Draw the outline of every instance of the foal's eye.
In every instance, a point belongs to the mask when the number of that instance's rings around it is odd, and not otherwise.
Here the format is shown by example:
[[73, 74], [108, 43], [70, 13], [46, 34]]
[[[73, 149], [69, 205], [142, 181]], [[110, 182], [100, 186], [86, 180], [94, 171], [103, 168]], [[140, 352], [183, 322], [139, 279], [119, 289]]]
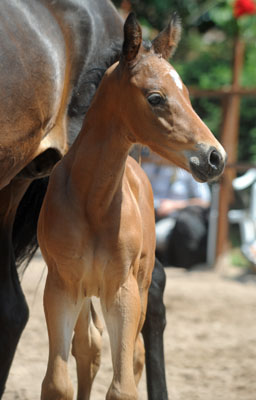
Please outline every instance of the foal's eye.
[[150, 94], [147, 98], [147, 101], [151, 104], [149, 105], [156, 106], [160, 104], [164, 101], [163, 97], [158, 93], [154, 93]]

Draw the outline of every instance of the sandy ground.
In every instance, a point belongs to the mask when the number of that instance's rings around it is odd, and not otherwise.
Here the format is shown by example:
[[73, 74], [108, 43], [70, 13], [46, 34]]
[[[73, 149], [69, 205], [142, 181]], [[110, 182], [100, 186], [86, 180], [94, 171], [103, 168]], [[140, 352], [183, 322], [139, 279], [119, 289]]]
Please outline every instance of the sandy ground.
[[[244, 274], [238, 269], [231, 268], [223, 262], [216, 270], [197, 270], [192, 272], [171, 268], [166, 269], [167, 279], [165, 294], [165, 302], [167, 310], [167, 326], [165, 332], [165, 348], [167, 381], [170, 400], [256, 400], [256, 275]], [[42, 305], [42, 298], [46, 269], [41, 258], [37, 256], [26, 272], [22, 283], [30, 309], [30, 320], [21, 338], [7, 384], [3, 400], [36, 400], [40, 398], [40, 387], [45, 371], [48, 351], [47, 336]], [[111, 364], [107, 333], [105, 329], [104, 337], [102, 364], [95, 381], [91, 398], [95, 400], [103, 400], [111, 379]], [[139, 386], [139, 399], [147, 399], [144, 373]], [[76, 382], [74, 360], [70, 356], [70, 371], [74, 383]]]

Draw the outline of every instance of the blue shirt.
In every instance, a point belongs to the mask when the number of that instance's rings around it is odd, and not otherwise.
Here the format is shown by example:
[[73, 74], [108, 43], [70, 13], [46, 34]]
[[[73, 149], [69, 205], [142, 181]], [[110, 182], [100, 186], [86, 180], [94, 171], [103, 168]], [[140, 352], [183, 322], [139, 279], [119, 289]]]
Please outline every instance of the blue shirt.
[[167, 165], [158, 165], [151, 163], [143, 163], [142, 167], [148, 176], [152, 185], [154, 195], [155, 207], [157, 208], [160, 200], [164, 199], [181, 200], [187, 200], [193, 198], [199, 198], [209, 203], [211, 199], [211, 193], [209, 187], [207, 183], [200, 183], [195, 180], [190, 173], [186, 171], [179, 168], [174, 167]]

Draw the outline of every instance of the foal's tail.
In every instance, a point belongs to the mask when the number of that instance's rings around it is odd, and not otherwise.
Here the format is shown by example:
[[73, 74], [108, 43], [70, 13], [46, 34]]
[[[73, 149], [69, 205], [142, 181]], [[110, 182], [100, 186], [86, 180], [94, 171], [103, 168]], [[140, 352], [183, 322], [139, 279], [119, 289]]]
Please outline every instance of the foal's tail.
[[13, 242], [15, 258], [17, 268], [23, 265], [23, 272], [30, 262], [38, 248], [37, 235], [37, 225], [39, 214], [47, 188], [49, 177], [34, 180], [29, 187], [20, 203], [17, 211], [13, 229]]

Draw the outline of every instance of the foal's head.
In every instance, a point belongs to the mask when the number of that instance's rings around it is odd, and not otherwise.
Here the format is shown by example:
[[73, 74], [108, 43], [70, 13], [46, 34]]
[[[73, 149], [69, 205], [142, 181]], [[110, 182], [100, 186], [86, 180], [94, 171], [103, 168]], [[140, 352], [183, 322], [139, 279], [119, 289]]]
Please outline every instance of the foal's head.
[[118, 94], [118, 100], [115, 105], [116, 111], [121, 114], [129, 133], [129, 139], [133, 142], [137, 142], [147, 145], [154, 151], [175, 164], [191, 172], [197, 180], [204, 181], [214, 179], [222, 173], [226, 157], [225, 151], [193, 109], [189, 97], [188, 91], [175, 70], [167, 61], [176, 48], [180, 37], [181, 27], [179, 19], [175, 14], [165, 30], [156, 37], [152, 43], [142, 43], [141, 29], [135, 18], [134, 14], [129, 14], [124, 26], [124, 39], [122, 55], [119, 65], [107, 73], [109, 79], [112, 74], [111, 84]]

